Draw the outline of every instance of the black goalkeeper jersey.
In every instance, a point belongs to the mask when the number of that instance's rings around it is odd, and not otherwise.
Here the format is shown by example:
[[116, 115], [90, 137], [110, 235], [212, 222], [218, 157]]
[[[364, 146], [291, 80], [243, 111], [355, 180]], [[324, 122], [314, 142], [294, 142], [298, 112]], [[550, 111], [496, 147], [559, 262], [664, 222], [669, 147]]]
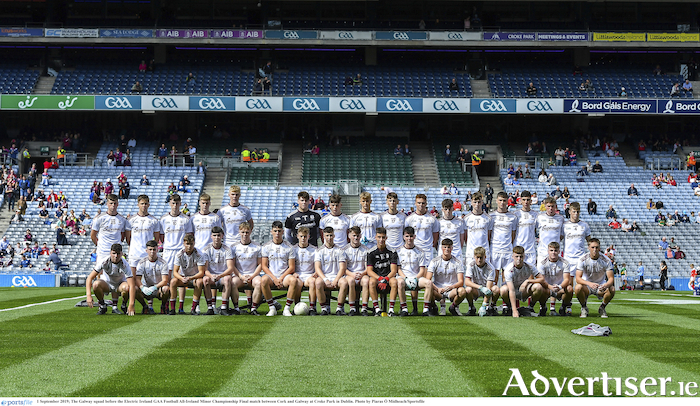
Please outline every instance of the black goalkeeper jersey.
[[373, 267], [374, 272], [381, 276], [387, 276], [391, 273], [391, 264], [398, 265], [398, 255], [393, 251], [386, 248], [383, 251], [377, 248], [367, 254], [367, 265]]
[[318, 213], [310, 210], [306, 212], [301, 212], [297, 210], [289, 215], [286, 220], [284, 226], [291, 231], [291, 238], [289, 242], [293, 245], [298, 243], [297, 234], [299, 227], [305, 227], [309, 228], [309, 244], [317, 247], [319, 235], [319, 228], [321, 217]]

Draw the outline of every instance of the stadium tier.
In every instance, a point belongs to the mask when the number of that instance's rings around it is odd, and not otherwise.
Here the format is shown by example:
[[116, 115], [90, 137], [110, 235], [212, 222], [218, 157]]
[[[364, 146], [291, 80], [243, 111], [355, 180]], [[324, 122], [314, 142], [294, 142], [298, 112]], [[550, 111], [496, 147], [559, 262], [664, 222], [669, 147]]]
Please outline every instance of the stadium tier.
[[17, 94], [30, 93], [39, 79], [40, 71], [36, 69], [32, 70], [26, 69], [25, 65], [9, 65], [3, 64], [0, 68], [0, 94]]
[[[501, 69], [501, 73], [493, 73], [488, 75], [488, 80], [491, 93], [493, 97], [530, 97], [525, 90], [531, 81], [538, 90], [535, 97], [552, 98], [591, 98], [618, 97], [623, 86], [626, 90], [628, 98], [668, 98], [674, 82], [683, 83], [684, 79], [679, 75], [653, 75], [651, 68], [628, 67], [613, 67], [592, 65], [585, 67], [582, 74], [573, 75], [573, 68], [568, 66], [547, 65], [531, 65], [505, 66]], [[590, 80], [592, 86], [586, 92], [578, 89], [585, 80]], [[678, 97], [685, 98], [693, 98], [692, 93], [681, 92]]]
[[247, 185], [276, 185], [279, 178], [278, 167], [263, 167], [249, 166], [247, 167], [234, 167], [229, 170], [228, 180], [230, 184]]

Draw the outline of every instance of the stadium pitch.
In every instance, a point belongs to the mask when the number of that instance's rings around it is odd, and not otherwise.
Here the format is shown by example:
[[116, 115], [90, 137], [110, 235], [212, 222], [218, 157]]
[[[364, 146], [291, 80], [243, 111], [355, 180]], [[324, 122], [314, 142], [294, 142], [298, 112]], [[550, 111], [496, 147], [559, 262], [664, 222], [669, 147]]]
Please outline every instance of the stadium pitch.
[[[580, 309], [574, 299], [574, 317], [513, 318], [509, 317], [417, 317], [393, 318], [318, 316], [314, 317], [194, 316], [95, 315], [97, 309], [75, 308], [75, 303], [84, 298], [85, 288], [0, 288], [0, 397], [42, 397], [67, 396], [134, 397], [209, 396], [244, 397], [468, 397], [483, 396], [524, 395], [516, 384], [513, 369], [519, 371], [529, 391], [534, 371], [547, 379], [600, 377], [603, 372], [612, 377], [621, 377], [623, 397], [626, 378], [635, 377], [637, 389], [644, 377], [670, 378], [665, 395], [680, 395], [678, 382], [700, 384], [700, 353], [697, 348], [700, 325], [700, 299], [683, 292], [619, 292], [608, 308], [610, 319], [600, 319], [594, 311], [588, 319], [577, 318]], [[608, 337], [582, 337], [569, 332], [592, 322], [611, 327], [613, 334]], [[594, 384], [592, 395], [604, 396], [602, 384]], [[546, 396], [557, 396], [556, 386], [550, 381]], [[586, 383], [576, 389], [590, 395]], [[562, 396], [570, 395], [565, 387]], [[595, 301], [589, 308], [597, 309]]]

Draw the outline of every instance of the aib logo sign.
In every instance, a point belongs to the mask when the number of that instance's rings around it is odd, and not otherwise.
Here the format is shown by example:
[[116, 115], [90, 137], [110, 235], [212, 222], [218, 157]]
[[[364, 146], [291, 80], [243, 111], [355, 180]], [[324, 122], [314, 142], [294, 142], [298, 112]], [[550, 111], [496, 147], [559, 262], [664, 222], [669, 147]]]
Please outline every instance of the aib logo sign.
[[14, 276], [12, 279], [12, 286], [17, 287], [37, 287], [37, 285], [33, 278], [30, 276], [21, 276], [17, 275], [19, 276]]
[[340, 101], [339, 105], [342, 110], [367, 110], [361, 100], [345, 99], [344, 99]]
[[256, 109], [260, 110], [271, 109], [271, 107], [268, 101], [263, 99], [248, 99], [245, 104], [248, 109]]
[[454, 101], [448, 100], [443, 100], [439, 99], [441, 100], [437, 100], [433, 103], [433, 107], [435, 110], [450, 111], [458, 111], [460, 110], [456, 103]]
[[171, 98], [165, 98], [157, 97], [152, 100], [151, 104], [154, 108], [158, 108], [163, 109], [169, 108], [171, 109], [178, 108], [178, 106], [175, 100]]
[[413, 111], [413, 108], [408, 100], [394, 99], [389, 99], [386, 103], [387, 110], [392, 111]]
[[296, 110], [320, 110], [319, 106], [314, 99], [295, 99], [293, 102], [293, 108]]

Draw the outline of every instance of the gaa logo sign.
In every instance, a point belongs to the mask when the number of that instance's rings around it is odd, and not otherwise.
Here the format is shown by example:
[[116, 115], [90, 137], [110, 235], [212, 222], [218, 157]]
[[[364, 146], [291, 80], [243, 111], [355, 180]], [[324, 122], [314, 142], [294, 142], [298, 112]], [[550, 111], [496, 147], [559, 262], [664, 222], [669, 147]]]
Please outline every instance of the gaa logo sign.
[[338, 37], [338, 38], [343, 39], [354, 39], [354, 37], [352, 33], [350, 32], [343, 32], [345, 31], [339, 32]]
[[17, 275], [19, 276], [14, 276], [12, 279], [12, 286], [15, 287], [37, 287], [37, 285], [33, 278], [30, 276], [21, 276]]
[[170, 98], [162, 98], [158, 97], [153, 99], [151, 103], [154, 108], [178, 108], [178, 106], [174, 99]]
[[340, 101], [339, 105], [342, 110], [366, 110], [365, 106], [364, 105], [361, 100], [344, 99]]
[[124, 97], [109, 97], [105, 99], [105, 106], [110, 109], [132, 109], [133, 107], [128, 98]]
[[456, 32], [450, 32], [452, 33], [448, 33], [447, 38], [451, 40], [462, 40], [463, 38], [461, 34]]
[[226, 107], [223, 101], [219, 98], [201, 98], [198, 104], [201, 109], [210, 110], [226, 110]]
[[393, 37], [396, 40], [408, 40], [410, 39], [408, 34], [405, 32], [394, 32]]
[[293, 108], [296, 110], [320, 110], [320, 108], [314, 99], [295, 99], [293, 102]]
[[550, 102], [544, 101], [529, 101], [527, 104], [527, 109], [530, 111], [539, 111], [537, 112], [553, 111], [553, 109], [549, 103]]
[[408, 100], [403, 100], [391, 99], [386, 102], [386, 106], [387, 110], [392, 111], [413, 111], [413, 109], [411, 105]]
[[479, 104], [480, 110], [488, 112], [506, 112], [508, 111], [506, 107], [501, 100], [484, 100]]
[[435, 110], [452, 111], [458, 111], [460, 110], [456, 103], [454, 101], [448, 100], [437, 100], [433, 103], [433, 107]]
[[256, 109], [260, 110], [271, 109], [271, 107], [267, 100], [261, 99], [248, 99], [246, 102], [246, 107], [249, 109]]
[[284, 34], [284, 38], [287, 39], [298, 39], [300, 38], [297, 32], [295, 31], [285, 31]]

